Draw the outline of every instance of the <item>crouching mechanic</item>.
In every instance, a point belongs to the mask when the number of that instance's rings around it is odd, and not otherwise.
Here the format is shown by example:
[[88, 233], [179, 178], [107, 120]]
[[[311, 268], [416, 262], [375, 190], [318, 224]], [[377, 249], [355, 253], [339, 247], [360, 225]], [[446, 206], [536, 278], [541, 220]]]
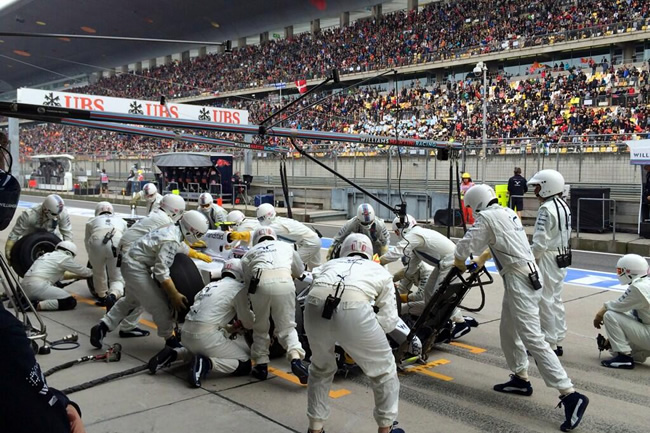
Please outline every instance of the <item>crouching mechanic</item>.
[[120, 269], [117, 265], [118, 249], [121, 239], [127, 228], [127, 224], [122, 218], [115, 216], [113, 206], [108, 202], [99, 202], [95, 209], [95, 217], [90, 219], [86, 224], [85, 237], [85, 245], [89, 261], [92, 267], [94, 288], [97, 295], [100, 299], [99, 304], [106, 307], [107, 311], [111, 309], [117, 300], [124, 295], [124, 281], [121, 274]]
[[158, 335], [165, 339], [165, 345], [172, 347], [180, 347], [180, 341], [174, 334], [173, 313], [183, 310], [189, 306], [187, 298], [179, 292], [170, 276], [170, 268], [177, 253], [188, 253], [189, 247], [185, 242], [194, 243], [200, 240], [206, 233], [208, 229], [208, 223], [205, 217], [197, 211], [189, 211], [184, 214], [178, 225], [170, 225], [151, 232], [133, 244], [123, 259], [122, 270], [128, 292], [145, 310], [152, 314]]
[[227, 216], [228, 214], [226, 210], [220, 206], [214, 203], [212, 195], [209, 193], [202, 193], [199, 197], [197, 210], [204, 214], [208, 220], [210, 229], [218, 228], [221, 224], [227, 220]]
[[[392, 276], [386, 269], [371, 260], [373, 253], [371, 240], [362, 234], [351, 234], [343, 241], [339, 258], [331, 260], [314, 270], [312, 287], [306, 299], [304, 312], [305, 328], [312, 353], [309, 370], [308, 403], [309, 433], [322, 432], [325, 421], [329, 418], [329, 391], [338, 366], [333, 352], [336, 344], [343, 348], [370, 379], [375, 399], [374, 415], [379, 433], [404, 432], [399, 428], [392, 428], [398, 416], [399, 384], [394, 357], [386, 335], [396, 327], [398, 319]], [[377, 311], [373, 310], [372, 301]]]
[[131, 203], [132, 206], [136, 205], [142, 199], [146, 200], [147, 204], [147, 214], [160, 207], [160, 204], [163, 198], [163, 197], [160, 193], [159, 195], [156, 185], [152, 183], [148, 183], [144, 185], [142, 190], [134, 194]]
[[569, 207], [561, 197], [565, 184], [563, 176], [555, 170], [547, 169], [537, 173], [529, 180], [528, 185], [534, 188], [535, 193], [541, 203], [538, 213], [533, 236], [532, 251], [539, 267], [543, 287], [540, 304], [540, 316], [541, 324], [546, 340], [558, 356], [563, 356], [563, 348], [561, 344], [567, 334], [566, 316], [562, 298], [563, 284], [570, 261], [571, 212]]
[[272, 227], [261, 227], [255, 232], [253, 240], [254, 245], [243, 257], [241, 261], [255, 317], [253, 332], [252, 357], [255, 364], [251, 375], [260, 380], [265, 380], [268, 374], [270, 318], [274, 319], [275, 333], [280, 343], [287, 351], [287, 357], [291, 362], [291, 368], [302, 384], [306, 384], [308, 379], [308, 371], [301, 361], [305, 355], [296, 331], [295, 312], [296, 293], [293, 278], [300, 278], [304, 269], [303, 263], [299, 255], [290, 244], [278, 240]]
[[[419, 264], [425, 263], [432, 267], [433, 271], [426, 280], [426, 284], [423, 287], [423, 299], [421, 312], [429, 302], [453, 266], [454, 261], [453, 254], [456, 245], [449, 239], [436, 231], [418, 226], [415, 217], [406, 214], [403, 224], [398, 216], [393, 221], [392, 226], [394, 233], [401, 239], [396, 248], [381, 257], [380, 262], [383, 265], [401, 258], [402, 262], [405, 266], [404, 277], [410, 280], [417, 280], [417, 274], [421, 271]], [[451, 333], [454, 338], [458, 338], [470, 332], [472, 326], [478, 325], [475, 320], [468, 323], [457, 307], [451, 316], [455, 326]], [[422, 335], [421, 339], [425, 340], [428, 336]]]
[[650, 280], [648, 276], [648, 264], [644, 258], [635, 254], [627, 254], [617, 261], [617, 274], [620, 283], [629, 285], [624, 294], [616, 300], [606, 302], [594, 319], [594, 326], [599, 330], [603, 324], [609, 338], [609, 344], [614, 357], [608, 360], [600, 361], [603, 366], [611, 368], [633, 369], [635, 362], [643, 363], [650, 354]]
[[47, 253], [37, 259], [26, 273], [22, 282], [22, 286], [27, 296], [32, 302], [37, 301], [36, 308], [41, 311], [60, 310], [70, 310], [76, 307], [77, 301], [72, 295], [54, 284], [63, 279], [80, 279], [92, 277], [92, 271], [83, 265], [76, 263], [74, 259], [77, 253], [77, 246], [69, 241], [62, 241], [57, 244], [53, 252]]
[[257, 218], [261, 225], [271, 227], [279, 240], [295, 243], [302, 262], [306, 265], [308, 269], [312, 269], [320, 265], [322, 261], [320, 252], [321, 246], [321, 242], [317, 233], [304, 224], [290, 218], [281, 217], [277, 215], [274, 207], [270, 204], [264, 203], [257, 208]]
[[[400, 316], [410, 315], [417, 319], [422, 313], [426, 305], [424, 301], [424, 287], [426, 286], [428, 278], [433, 274], [434, 268], [426, 263], [420, 262], [418, 266], [418, 272], [407, 277], [405, 275], [405, 267], [393, 275], [393, 279], [400, 294], [401, 304]], [[477, 327], [478, 323], [475, 318], [468, 316], [463, 316], [459, 308], [455, 308], [450, 318], [451, 326], [446, 328], [436, 337], [436, 342], [443, 342], [458, 339], [470, 332], [471, 327]], [[412, 291], [413, 286], [417, 287], [417, 291]]]
[[388, 252], [390, 237], [387, 227], [382, 219], [376, 218], [374, 209], [370, 204], [364, 203], [358, 207], [356, 216], [348, 221], [339, 231], [333, 240], [327, 254], [327, 260], [331, 259], [334, 252], [336, 252], [346, 237], [352, 233], [360, 233], [365, 235], [372, 241], [373, 249], [380, 257]]
[[[139, 302], [131, 292], [127, 285], [125, 295], [116, 302], [114, 306], [91, 330], [90, 343], [97, 348], [101, 348], [103, 339], [107, 333], [113, 330], [119, 325], [120, 329], [119, 334], [121, 338], [143, 337], [150, 335], [149, 331], [141, 329], [137, 325], [141, 314], [143, 310]], [[183, 198], [177, 195], [167, 194], [163, 198], [159, 209], [155, 210], [128, 229], [120, 241], [118, 257], [119, 262], [126, 256], [132, 245], [149, 233], [158, 229], [176, 224], [181, 218], [185, 209], [185, 202]], [[210, 263], [211, 258], [190, 248], [188, 250], [182, 245], [181, 252], [189, 251], [188, 255], [193, 258], [197, 258]]]
[[[455, 266], [464, 270], [466, 258], [472, 253], [483, 252], [489, 246], [503, 281], [505, 290], [503, 300], [500, 327], [501, 344], [508, 366], [513, 373], [510, 381], [493, 386], [495, 391], [528, 396], [532, 395], [533, 390], [528, 378], [528, 362], [527, 349], [535, 359], [540, 373], [547, 386], [558, 389], [560, 393], [560, 405], [564, 405], [566, 419], [559, 428], [563, 431], [570, 431], [579, 426], [589, 402], [588, 398], [575, 390], [566, 372], [545, 338], [540, 326], [539, 305], [542, 294], [536, 263], [523, 227], [513, 210], [500, 206], [494, 190], [487, 185], [476, 185], [465, 194], [465, 205], [477, 214], [475, 223], [458, 243], [455, 252]], [[484, 263], [480, 258], [476, 261], [479, 269]]]
[[72, 227], [69, 215], [60, 196], [54, 194], [50, 194], [44, 199], [43, 203], [32, 208], [24, 211], [19, 217], [8, 237], [5, 248], [5, 256], [9, 263], [11, 262], [11, 252], [15, 243], [23, 237], [39, 230], [43, 230], [60, 236], [65, 241], [73, 241]]
[[[235, 376], [248, 375], [251, 371], [250, 352], [230, 339], [229, 335], [240, 330], [253, 328], [254, 316], [250, 309], [241, 262], [239, 259], [229, 259], [224, 264], [221, 280], [209, 284], [195, 296], [194, 301], [185, 319], [182, 332], [183, 348], [175, 348], [165, 347], [158, 357], [170, 363], [179, 358], [187, 361], [192, 356], [188, 380], [191, 386], [198, 388], [209, 371], [214, 371]], [[161, 366], [157, 361], [150, 364], [152, 374]], [[236, 316], [236, 322], [230, 324]]]
[[251, 246], [252, 242], [251, 242], [254, 232], [261, 227], [259, 221], [255, 218], [247, 218], [244, 213], [238, 210], [234, 210], [227, 214], [226, 222], [231, 223], [231, 227], [233, 231], [242, 232], [248, 232], [248, 235], [239, 235], [240, 241], [244, 246]]

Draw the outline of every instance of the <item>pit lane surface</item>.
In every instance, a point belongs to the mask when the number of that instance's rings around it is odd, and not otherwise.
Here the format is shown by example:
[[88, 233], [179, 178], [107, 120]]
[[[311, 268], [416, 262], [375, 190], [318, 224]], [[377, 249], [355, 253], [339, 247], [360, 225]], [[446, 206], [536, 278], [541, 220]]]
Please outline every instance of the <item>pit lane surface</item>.
[[[88, 432], [153, 432], [206, 431], [259, 432], [306, 432], [306, 388], [296, 383], [285, 359], [272, 360], [270, 379], [261, 383], [249, 377], [237, 378], [208, 376], [201, 389], [190, 389], [185, 380], [187, 370], [184, 366], [167, 369], [154, 376], [144, 373], [125, 378], [71, 395], [82, 407]], [[453, 345], [441, 345], [431, 352], [426, 364], [413, 367], [401, 374], [400, 426], [408, 432], [511, 432], [556, 432], [563, 419], [563, 409], [556, 409], [557, 391], [545, 387], [532, 359], [529, 373], [534, 389], [532, 397], [502, 395], [491, 390], [493, 385], [508, 379], [509, 372], [500, 348], [498, 328], [503, 287], [500, 278], [495, 274], [495, 284], [486, 287], [486, 308], [474, 315], [482, 325]], [[600, 366], [595, 341], [596, 331], [590, 323], [603, 302], [619, 295], [613, 274], [592, 271], [611, 270], [618, 256], [574, 252], [574, 266], [587, 270], [566, 284], [564, 295], [569, 331], [561, 360], [578, 389], [592, 400], [578, 432], [649, 432], [650, 418], [649, 408], [650, 363], [639, 365], [632, 371], [607, 369]], [[83, 281], [67, 287], [80, 301], [75, 311], [43, 313], [51, 341], [75, 331], [79, 333], [81, 348], [71, 351], [55, 351], [37, 358], [45, 370], [83, 355], [100, 353], [89, 344], [89, 330], [103, 315], [103, 308], [95, 306]], [[337, 377], [332, 388], [332, 415], [325, 428], [330, 432], [370, 433], [377, 430], [372, 417], [372, 391], [366, 378], [356, 371], [345, 377]], [[122, 339], [114, 331], [105, 340], [105, 344], [122, 343], [124, 354], [120, 363], [88, 363], [59, 372], [48, 378], [49, 384], [60, 389], [143, 364], [162, 347], [162, 340], [158, 338], [147, 314], [142, 325], [151, 327], [152, 335], [146, 338]], [[71, 215], [76, 243], [80, 246], [79, 261], [85, 263], [87, 256], [82, 245], [86, 218], [75, 214]], [[94, 209], [94, 203], [66, 200], [69, 208]], [[463, 303], [471, 307], [480, 303], [480, 293], [475, 289]], [[316, 226], [326, 237], [335, 234], [339, 227], [324, 224]], [[126, 206], [116, 206], [116, 211], [130, 213]], [[0, 234], [0, 243], [4, 244], [8, 229]], [[39, 202], [43, 199], [24, 196], [23, 200]], [[600, 275], [603, 280], [583, 279]]]

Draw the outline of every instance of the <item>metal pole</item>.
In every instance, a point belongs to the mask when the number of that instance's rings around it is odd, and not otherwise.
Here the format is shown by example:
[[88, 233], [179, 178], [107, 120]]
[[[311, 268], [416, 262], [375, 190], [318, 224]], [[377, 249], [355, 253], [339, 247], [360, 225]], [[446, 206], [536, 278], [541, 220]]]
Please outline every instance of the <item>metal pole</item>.
[[[386, 150], [388, 150], [388, 157], [387, 162], [388, 160], [387, 175], [387, 185], [388, 189], [387, 194], [387, 199], [386, 201], [390, 207], [391, 203], [391, 189], [392, 185], [391, 185], [392, 163], [392, 147], [390, 147]], [[395, 126], [397, 129], [397, 124]]]
[[482, 132], [482, 150], [483, 156], [481, 181], [484, 183], [486, 179], [487, 150], [487, 66], [483, 65], [483, 105], [482, 109], [483, 113]]

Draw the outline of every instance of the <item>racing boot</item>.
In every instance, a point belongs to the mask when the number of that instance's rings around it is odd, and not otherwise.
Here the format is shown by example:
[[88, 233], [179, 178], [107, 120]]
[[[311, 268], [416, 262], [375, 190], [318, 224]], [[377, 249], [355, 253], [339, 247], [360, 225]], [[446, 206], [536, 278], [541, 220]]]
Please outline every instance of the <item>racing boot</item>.
[[191, 365], [190, 372], [188, 380], [191, 386], [197, 388], [201, 387], [201, 379], [205, 378], [207, 374], [212, 368], [212, 363], [210, 359], [204, 356], [200, 355], [195, 355], [192, 360]]
[[168, 366], [178, 358], [178, 354], [176, 350], [170, 346], [166, 345], [163, 349], [150, 359], [148, 363], [148, 367], [151, 374], [155, 374], [160, 369]]
[[609, 368], [626, 369], [634, 369], [634, 360], [632, 356], [623, 354], [619, 352], [617, 355], [610, 359], [601, 361], [601, 365]]
[[589, 403], [589, 399], [584, 395], [577, 392], [572, 393], [564, 396], [560, 396], [560, 401], [557, 406], [558, 407], [564, 406], [565, 414], [565, 420], [560, 427], [561, 431], [566, 432], [571, 431], [578, 427], [581, 421], [585, 411]]
[[291, 362], [291, 367], [292, 373], [298, 377], [301, 384], [308, 384], [308, 370], [305, 366], [300, 359], [293, 359]]
[[524, 380], [513, 374], [510, 374], [511, 380], [505, 383], [501, 384], [494, 385], [493, 389], [499, 392], [508, 393], [526, 396], [531, 396], [533, 392], [533, 389], [529, 381]]
[[106, 297], [104, 301], [104, 305], [106, 308], [106, 313], [110, 312], [110, 311], [117, 301], [117, 297], [113, 294], [109, 293]]
[[451, 339], [452, 341], [458, 339], [463, 336], [469, 333], [471, 329], [469, 324], [465, 322], [455, 323], [451, 333]]
[[267, 379], [268, 375], [268, 365], [266, 364], [257, 364], [252, 368], [251, 375], [255, 378], [262, 381]]
[[102, 346], [103, 339], [107, 334], [109, 330], [106, 324], [102, 321], [100, 321], [99, 324], [91, 328], [90, 336], [90, 340], [91, 344], [96, 348], [100, 349]]

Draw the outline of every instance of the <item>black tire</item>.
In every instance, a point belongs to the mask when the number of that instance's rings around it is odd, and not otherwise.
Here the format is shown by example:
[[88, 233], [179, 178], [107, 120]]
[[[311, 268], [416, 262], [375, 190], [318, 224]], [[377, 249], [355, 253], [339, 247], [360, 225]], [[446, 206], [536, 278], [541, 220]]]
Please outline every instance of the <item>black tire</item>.
[[[194, 263], [191, 258], [184, 254], [176, 254], [174, 261], [170, 269], [170, 276], [175, 285], [176, 289], [187, 298], [190, 305], [192, 304], [197, 293], [201, 291], [205, 285], [199, 270]], [[178, 321], [183, 323], [189, 308], [179, 314]]]
[[18, 276], [23, 277], [35, 261], [44, 254], [54, 251], [56, 246], [61, 240], [59, 237], [52, 233], [44, 231], [37, 231], [23, 237], [16, 242], [11, 252], [11, 265]]

